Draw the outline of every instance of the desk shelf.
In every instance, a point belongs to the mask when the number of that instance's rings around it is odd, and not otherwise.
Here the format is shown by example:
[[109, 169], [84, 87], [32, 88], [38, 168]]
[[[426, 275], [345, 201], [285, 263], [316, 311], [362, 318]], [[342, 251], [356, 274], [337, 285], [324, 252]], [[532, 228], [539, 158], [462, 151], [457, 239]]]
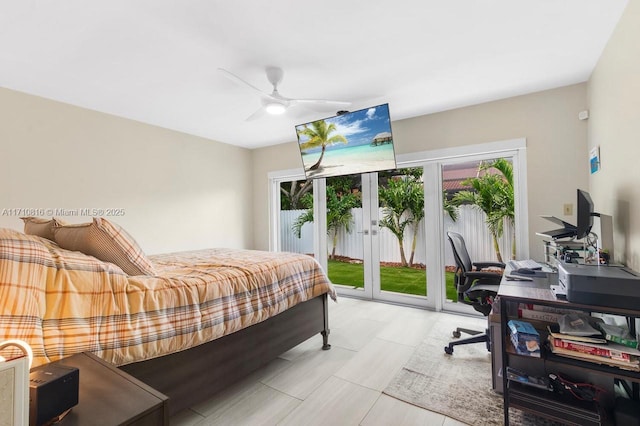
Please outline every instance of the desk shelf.
[[516, 408], [524, 411], [533, 412], [542, 417], [552, 420], [570, 424], [581, 425], [598, 425], [602, 424], [602, 419], [596, 405], [593, 403], [582, 401], [577, 401], [569, 397], [540, 389], [530, 387], [510, 380], [508, 385], [509, 405], [512, 408]]
[[[516, 409], [568, 424], [591, 425], [612, 424], [613, 418], [612, 411], [615, 400], [614, 383], [617, 378], [634, 384], [634, 397], [637, 397], [640, 372], [628, 370], [562, 356], [553, 353], [546, 347], [548, 334], [545, 322], [518, 318], [517, 308], [520, 303], [531, 304], [595, 313], [621, 315], [632, 319], [640, 317], [640, 310], [635, 310], [578, 304], [556, 299], [549, 287], [556, 276], [552, 275], [548, 278], [536, 279], [530, 282], [514, 282], [503, 279], [498, 294], [499, 302], [497, 308], [500, 318], [500, 331], [494, 335], [501, 339], [497, 346], [500, 350], [502, 371], [507, 371], [507, 367], [516, 368], [531, 376], [545, 377], [550, 373], [561, 374], [584, 383], [590, 383], [605, 390], [598, 403], [581, 401], [569, 394], [562, 395], [558, 393], [524, 385], [516, 381], [510, 381], [504, 374], [502, 378], [505, 424], [509, 425], [509, 408]], [[518, 319], [532, 323], [540, 334], [542, 348], [540, 358], [517, 354], [511, 342], [507, 322], [511, 319]]]
[[550, 353], [546, 356], [546, 360], [571, 366], [590, 370], [616, 378], [619, 378], [640, 383], [640, 372], [637, 372], [620, 368], [608, 366], [603, 364], [599, 364], [595, 362], [583, 361], [568, 357], [564, 357]]

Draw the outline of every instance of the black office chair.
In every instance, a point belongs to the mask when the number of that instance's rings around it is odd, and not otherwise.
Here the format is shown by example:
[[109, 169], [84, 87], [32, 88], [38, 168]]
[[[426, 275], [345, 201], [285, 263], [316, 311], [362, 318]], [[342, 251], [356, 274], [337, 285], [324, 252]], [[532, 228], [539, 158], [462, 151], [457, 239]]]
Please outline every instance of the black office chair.
[[[474, 309], [488, 317], [494, 300], [503, 274], [483, 270], [490, 267], [505, 268], [505, 264], [500, 262], [471, 262], [463, 237], [458, 233], [448, 231], [447, 235], [451, 244], [456, 264], [455, 284], [459, 302], [472, 305]], [[453, 333], [454, 338], [459, 338], [462, 332], [472, 335], [471, 337], [450, 342], [443, 350], [448, 354], [453, 354], [453, 346], [473, 343], [484, 342], [490, 352], [490, 340], [488, 330], [484, 332], [462, 328], [457, 328]]]

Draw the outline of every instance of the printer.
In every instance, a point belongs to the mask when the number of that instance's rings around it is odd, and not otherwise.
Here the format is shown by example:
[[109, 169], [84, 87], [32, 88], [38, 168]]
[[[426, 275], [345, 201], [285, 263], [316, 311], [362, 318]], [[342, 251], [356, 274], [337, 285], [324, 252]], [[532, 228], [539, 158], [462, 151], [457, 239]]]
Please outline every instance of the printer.
[[619, 266], [588, 265], [571, 263], [558, 263], [558, 284], [566, 294], [567, 300], [574, 303], [629, 309], [637, 309], [640, 304], [640, 274], [625, 267]]

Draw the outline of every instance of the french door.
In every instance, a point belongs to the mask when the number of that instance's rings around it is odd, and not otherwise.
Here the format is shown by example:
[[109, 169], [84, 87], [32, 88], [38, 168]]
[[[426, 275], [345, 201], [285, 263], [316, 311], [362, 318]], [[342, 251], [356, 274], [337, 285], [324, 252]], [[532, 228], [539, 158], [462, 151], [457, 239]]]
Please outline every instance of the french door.
[[362, 298], [421, 306], [426, 306], [427, 286], [426, 279], [424, 233], [424, 183], [422, 177], [423, 171], [420, 166], [377, 173], [369, 173], [305, 181], [300, 179], [284, 178], [271, 186], [279, 209], [273, 213], [272, 227], [277, 230], [272, 249], [305, 253], [314, 256], [324, 268], [340, 294]]
[[[324, 191], [329, 205], [325, 206], [326, 232], [319, 235], [327, 235], [327, 273], [341, 294], [375, 300], [381, 300], [412, 305], [426, 306], [427, 287], [423, 245], [418, 245], [417, 240], [424, 241], [424, 187], [421, 168], [400, 169], [390, 171], [324, 179]], [[355, 202], [356, 206], [351, 208], [346, 218], [341, 216], [342, 211], [339, 206], [341, 199], [346, 207]], [[318, 194], [323, 191], [319, 186]]]

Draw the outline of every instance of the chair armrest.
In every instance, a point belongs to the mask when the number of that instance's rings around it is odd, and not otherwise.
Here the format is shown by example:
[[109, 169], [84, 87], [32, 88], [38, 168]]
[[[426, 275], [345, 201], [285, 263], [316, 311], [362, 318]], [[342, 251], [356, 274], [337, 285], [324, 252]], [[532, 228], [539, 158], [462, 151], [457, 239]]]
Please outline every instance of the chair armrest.
[[476, 299], [479, 297], [483, 298], [487, 296], [491, 296], [495, 298], [497, 296], [498, 288], [497, 286], [479, 284], [481, 285], [476, 285], [467, 290], [465, 293], [466, 296], [471, 299]]
[[[483, 284], [488, 284], [492, 285], [495, 281], [495, 285], [499, 285], [503, 275], [497, 273], [482, 271], [473, 271], [466, 274], [469, 279], [474, 280], [483, 280]], [[486, 282], [491, 280], [491, 283]]]
[[504, 269], [506, 265], [504, 264], [506, 263], [498, 262], [494, 262], [488, 261], [486, 262], [476, 262], [472, 263], [472, 265], [479, 269], [484, 269], [490, 267], [498, 267], [502, 269]]

